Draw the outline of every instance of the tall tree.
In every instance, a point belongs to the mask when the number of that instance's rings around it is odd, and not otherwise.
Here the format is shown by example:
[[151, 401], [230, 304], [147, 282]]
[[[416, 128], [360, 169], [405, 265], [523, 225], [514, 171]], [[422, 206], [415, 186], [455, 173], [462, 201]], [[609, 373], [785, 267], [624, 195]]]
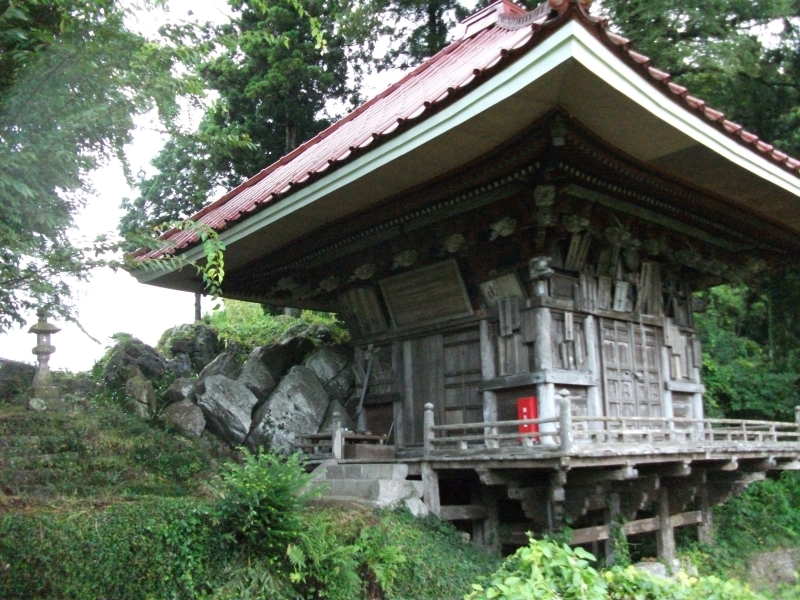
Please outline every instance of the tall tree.
[[[230, 0], [230, 6], [238, 13], [232, 22], [215, 29], [211, 56], [197, 68], [207, 87], [217, 93], [218, 98], [206, 112], [198, 129], [192, 134], [172, 138], [153, 161], [157, 174], [140, 178], [137, 185], [139, 197], [122, 203], [126, 213], [119, 227], [124, 232], [159, 225], [190, 214], [201, 206], [214, 189], [236, 186], [330, 124], [323, 114], [329, 100], [347, 101], [353, 92], [348, 86], [348, 68], [345, 39], [331, 18], [321, 19], [337, 7], [327, 0], [302, 1], [303, 15], [283, 0]], [[320, 46], [307, 16], [317, 17], [326, 43]]]
[[[635, 40], [636, 49], [651, 57], [656, 65], [670, 72], [675, 80], [733, 119], [790, 154], [800, 154], [800, 1], [785, 0], [603, 0], [603, 9], [621, 33]], [[800, 272], [789, 268], [744, 286], [723, 286], [705, 293], [708, 311], [697, 319], [705, 347], [704, 370], [709, 400], [727, 415], [792, 418], [793, 408], [800, 400]]]
[[65, 276], [84, 277], [92, 258], [68, 239], [75, 212], [83, 203], [88, 188], [87, 175], [101, 162], [113, 156], [124, 160], [123, 148], [131, 139], [135, 116], [157, 108], [163, 121], [168, 124], [177, 112], [176, 96], [191, 89], [190, 80], [174, 78], [172, 71], [183, 49], [159, 44], [127, 29], [125, 22], [127, 11], [111, 0], [0, 0], [0, 332], [16, 323], [23, 324], [23, 313], [43, 303], [66, 317], [69, 313], [69, 289]]

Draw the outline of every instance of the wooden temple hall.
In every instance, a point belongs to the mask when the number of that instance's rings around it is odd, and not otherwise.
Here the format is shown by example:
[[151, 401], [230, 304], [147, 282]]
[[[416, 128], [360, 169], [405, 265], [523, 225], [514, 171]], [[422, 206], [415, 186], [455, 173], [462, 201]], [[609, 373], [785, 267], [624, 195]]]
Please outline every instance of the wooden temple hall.
[[[362, 381], [367, 429], [388, 442], [380, 453], [347, 446], [355, 435], [334, 430], [333, 454], [341, 463], [400, 463], [408, 466], [408, 479], [422, 481], [424, 505], [444, 518], [457, 521], [488, 547], [525, 542], [524, 532], [547, 533], [569, 524], [574, 541], [613, 554], [610, 541], [616, 522], [628, 536], [656, 531], [660, 558], [672, 558], [674, 527], [698, 524], [700, 537], [709, 535], [711, 507], [771, 473], [800, 467], [799, 424], [712, 419], [704, 415], [700, 343], [693, 323], [694, 293], [722, 283], [749, 281], [800, 258], [800, 164], [696, 98], [589, 13], [586, 3], [553, 0], [530, 12], [502, 0], [466, 18], [452, 44], [348, 116], [194, 216], [218, 230], [227, 243], [225, 296], [271, 304], [337, 312], [349, 327]], [[199, 283], [186, 271], [140, 275], [150, 283], [195, 291]], [[201, 256], [191, 232], [171, 232], [170, 237], [189, 258]]]

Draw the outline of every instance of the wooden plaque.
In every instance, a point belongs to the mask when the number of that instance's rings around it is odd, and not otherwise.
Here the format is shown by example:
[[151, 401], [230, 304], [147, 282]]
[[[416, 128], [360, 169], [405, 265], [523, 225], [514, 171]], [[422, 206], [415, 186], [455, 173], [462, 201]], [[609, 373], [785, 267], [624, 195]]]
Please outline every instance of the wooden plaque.
[[451, 259], [383, 280], [380, 284], [393, 324], [397, 328], [448, 320], [473, 315], [472, 307], [456, 262]]
[[493, 308], [497, 306], [499, 301], [508, 297], [513, 297], [525, 300], [526, 296], [517, 276], [515, 273], [510, 273], [479, 284], [484, 301], [488, 307]]

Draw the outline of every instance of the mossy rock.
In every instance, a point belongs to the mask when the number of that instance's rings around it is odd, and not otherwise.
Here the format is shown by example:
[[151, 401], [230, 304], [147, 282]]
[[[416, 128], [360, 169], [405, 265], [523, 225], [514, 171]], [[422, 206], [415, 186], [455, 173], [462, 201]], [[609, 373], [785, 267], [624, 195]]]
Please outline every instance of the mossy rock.
[[157, 345], [157, 349], [168, 357], [174, 359], [177, 363], [189, 368], [195, 373], [202, 371], [223, 349], [216, 332], [210, 327], [202, 322], [177, 326], [167, 330], [162, 335]]

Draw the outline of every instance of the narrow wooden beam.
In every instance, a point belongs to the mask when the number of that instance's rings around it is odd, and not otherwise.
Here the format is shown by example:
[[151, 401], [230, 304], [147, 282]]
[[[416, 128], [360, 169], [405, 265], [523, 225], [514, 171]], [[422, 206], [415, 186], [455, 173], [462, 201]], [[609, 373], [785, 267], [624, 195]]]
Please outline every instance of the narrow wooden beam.
[[571, 486], [573, 485], [578, 486], [593, 485], [604, 482], [611, 481], [623, 481], [635, 479], [639, 474], [636, 468], [624, 467], [623, 468], [608, 470], [595, 470], [591, 469], [581, 470], [577, 469], [569, 471], [567, 475], [567, 483]]
[[447, 521], [468, 520], [486, 519], [488, 515], [487, 507], [480, 505], [445, 505], [440, 507], [440, 518]]
[[700, 543], [709, 544], [713, 544], [713, 516], [712, 507], [709, 500], [709, 492], [707, 484], [701, 484], [698, 490], [698, 500], [701, 516], [701, 520], [698, 529], [698, 539]]
[[[577, 545], [600, 541], [610, 542], [611, 530], [610, 525], [602, 525], [572, 530], [569, 545]], [[661, 521], [659, 517], [651, 517], [628, 522], [622, 525], [622, 531], [627, 536], [632, 536], [661, 530]], [[669, 517], [669, 524], [671, 528], [698, 524], [702, 518], [699, 511], [691, 511]]]

